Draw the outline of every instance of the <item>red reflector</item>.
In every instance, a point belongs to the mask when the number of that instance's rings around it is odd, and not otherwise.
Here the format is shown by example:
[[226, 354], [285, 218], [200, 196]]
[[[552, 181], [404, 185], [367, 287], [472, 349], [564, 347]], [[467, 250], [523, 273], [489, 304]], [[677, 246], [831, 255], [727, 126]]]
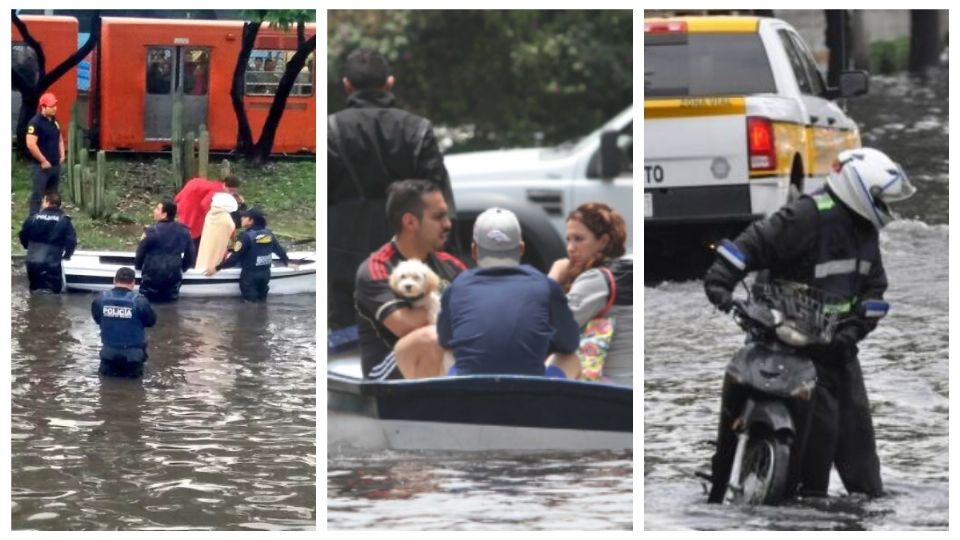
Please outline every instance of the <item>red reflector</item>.
[[656, 22], [644, 23], [644, 33], [666, 33], [687, 32], [687, 23], [684, 21], [660, 21]]
[[750, 170], [771, 170], [776, 169], [776, 156], [773, 127], [770, 119], [761, 117], [747, 117], [748, 139], [748, 147]]

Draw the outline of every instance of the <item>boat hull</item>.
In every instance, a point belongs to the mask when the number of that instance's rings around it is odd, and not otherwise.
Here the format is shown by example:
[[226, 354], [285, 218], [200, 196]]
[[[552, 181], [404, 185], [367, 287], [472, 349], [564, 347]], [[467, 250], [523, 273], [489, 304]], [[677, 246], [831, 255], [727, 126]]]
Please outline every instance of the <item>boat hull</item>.
[[628, 387], [525, 376], [484, 376], [446, 377], [409, 381], [370, 381], [328, 372], [328, 449], [358, 448], [365, 449], [483, 451], [494, 450], [550, 451], [618, 450], [633, 448], [632, 389]]
[[[116, 270], [123, 266], [134, 267], [134, 253], [92, 251], [76, 251], [70, 259], [62, 262], [66, 290], [93, 292], [112, 289]], [[290, 252], [289, 256], [292, 261], [300, 261], [298, 269], [280, 265], [276, 261], [271, 270], [270, 295], [284, 295], [316, 292], [316, 266], [314, 252]], [[221, 270], [212, 276], [207, 276], [197, 270], [191, 269], [184, 273], [179, 295], [183, 297], [218, 297], [239, 296], [239, 268], [229, 268]], [[140, 280], [140, 272], [137, 271], [137, 284]]]

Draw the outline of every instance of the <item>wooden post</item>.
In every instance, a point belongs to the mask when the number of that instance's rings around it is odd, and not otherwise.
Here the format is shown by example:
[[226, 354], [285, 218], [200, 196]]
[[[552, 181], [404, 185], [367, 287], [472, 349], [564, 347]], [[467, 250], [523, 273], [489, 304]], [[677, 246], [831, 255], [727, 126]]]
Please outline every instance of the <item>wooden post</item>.
[[210, 140], [210, 136], [204, 125], [200, 125], [198, 157], [198, 167], [197, 176], [204, 178], [208, 178], [209, 152]]

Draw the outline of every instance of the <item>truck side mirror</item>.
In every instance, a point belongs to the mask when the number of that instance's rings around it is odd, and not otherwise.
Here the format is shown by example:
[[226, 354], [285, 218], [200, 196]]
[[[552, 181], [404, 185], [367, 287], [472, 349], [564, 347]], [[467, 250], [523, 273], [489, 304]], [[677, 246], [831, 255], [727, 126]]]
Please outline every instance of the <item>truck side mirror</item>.
[[826, 93], [828, 99], [854, 97], [868, 93], [869, 87], [869, 75], [866, 71], [860, 70], [842, 71], [839, 76], [838, 87], [828, 89]]
[[619, 133], [613, 130], [603, 131], [600, 140], [600, 178], [605, 179], [610, 179], [619, 175], [621, 171], [621, 160], [620, 151], [617, 144]]

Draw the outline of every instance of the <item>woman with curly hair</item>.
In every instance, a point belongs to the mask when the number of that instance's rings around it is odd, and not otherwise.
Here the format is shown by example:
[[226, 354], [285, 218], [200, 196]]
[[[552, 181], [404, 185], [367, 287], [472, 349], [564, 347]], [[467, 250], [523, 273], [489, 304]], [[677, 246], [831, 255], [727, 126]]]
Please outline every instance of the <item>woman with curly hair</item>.
[[[623, 217], [604, 203], [592, 202], [580, 205], [567, 218], [567, 257], [554, 262], [548, 275], [560, 284], [567, 294], [569, 306], [582, 331], [590, 320], [601, 315], [614, 319], [613, 334], [603, 367], [603, 377], [615, 383], [633, 386], [632, 325], [632, 256], [625, 257], [627, 232]], [[551, 361], [563, 369], [571, 379], [580, 375], [580, 362], [555, 356]]]

